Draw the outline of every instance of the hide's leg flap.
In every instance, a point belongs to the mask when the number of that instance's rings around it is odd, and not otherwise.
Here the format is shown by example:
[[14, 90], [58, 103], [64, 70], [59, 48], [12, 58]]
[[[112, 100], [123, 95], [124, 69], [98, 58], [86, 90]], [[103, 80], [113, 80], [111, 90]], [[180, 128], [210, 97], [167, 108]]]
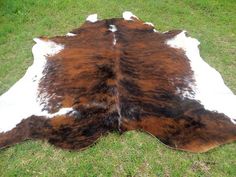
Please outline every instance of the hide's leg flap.
[[26, 140], [32, 139], [36, 139], [45, 140], [54, 145], [66, 149], [82, 149], [92, 145], [101, 137], [112, 131], [118, 130], [118, 124], [117, 120], [111, 120], [111, 117], [99, 118], [89, 117], [85, 119], [81, 119], [75, 116], [67, 115], [59, 115], [61, 116], [56, 116], [50, 119], [43, 117], [36, 116], [32, 116], [28, 118], [21, 121], [15, 128], [10, 131], [0, 134], [0, 149], [8, 147], [14, 144], [20, 143]]
[[124, 131], [137, 129], [148, 133], [158, 138], [161, 142], [170, 147], [176, 149], [193, 152], [205, 152], [213, 148], [226, 143], [232, 142], [236, 140], [236, 125], [232, 123], [229, 119], [224, 117], [224, 115], [215, 113], [207, 112], [203, 114], [195, 113], [192, 112], [177, 118], [159, 117], [146, 117], [138, 121], [126, 120], [128, 119], [123, 120], [121, 128]]
[[45, 137], [48, 130], [48, 119], [44, 118], [46, 117], [38, 116], [32, 116], [26, 119], [23, 119], [20, 123], [16, 125], [16, 127], [11, 130], [6, 132], [0, 133], [0, 149], [2, 149], [18, 143], [20, 143], [26, 140], [37, 138], [39, 138], [41, 139]]

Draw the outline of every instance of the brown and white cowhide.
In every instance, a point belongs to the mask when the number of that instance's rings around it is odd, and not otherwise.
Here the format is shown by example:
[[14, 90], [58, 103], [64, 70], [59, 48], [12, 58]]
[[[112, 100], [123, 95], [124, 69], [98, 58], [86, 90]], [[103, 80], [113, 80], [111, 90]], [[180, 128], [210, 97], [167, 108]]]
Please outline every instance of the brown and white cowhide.
[[146, 23], [140, 20], [130, 12], [124, 12], [123, 17], [104, 20], [98, 20], [96, 14], [90, 15], [81, 27], [72, 31], [66, 35], [49, 38], [34, 38], [36, 43], [33, 47], [34, 62], [23, 77], [4, 94], [0, 98], [0, 149], [28, 139], [44, 139], [57, 146], [68, 149], [81, 149], [93, 144], [98, 138], [112, 131], [124, 132], [131, 130], [139, 130], [147, 132], [155, 136], [162, 142], [172, 148], [195, 152], [203, 152], [222, 144], [231, 142], [236, 140], [236, 97], [225, 84], [220, 74], [200, 58], [197, 40], [187, 35], [186, 31], [174, 30], [162, 33], [155, 30], [151, 23]]

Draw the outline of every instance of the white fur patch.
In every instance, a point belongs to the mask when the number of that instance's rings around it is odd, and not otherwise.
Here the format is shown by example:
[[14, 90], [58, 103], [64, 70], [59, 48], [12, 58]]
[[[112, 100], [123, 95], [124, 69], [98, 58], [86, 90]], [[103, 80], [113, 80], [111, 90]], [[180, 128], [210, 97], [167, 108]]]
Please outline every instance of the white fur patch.
[[89, 15], [86, 19], [86, 21], [90, 21], [88, 22], [94, 23], [98, 21], [97, 14], [93, 14]]
[[71, 37], [76, 36], [76, 35], [77, 34], [71, 33], [70, 32], [65, 35]]
[[72, 108], [61, 108], [58, 112], [51, 114], [47, 114], [46, 116], [50, 118], [51, 118], [56, 116], [65, 115], [69, 113], [73, 113], [74, 111], [74, 109]]
[[154, 27], [154, 24], [150, 22], [145, 22], [144, 24]]
[[[153, 23], [149, 22], [145, 22], [144, 24], [154, 27], [155, 27]], [[153, 29], [153, 32], [159, 32], [155, 29]]]
[[155, 29], [153, 29], [153, 32], [157, 33], [158, 31]]
[[236, 124], [236, 97], [233, 93], [225, 84], [220, 74], [215, 69], [210, 66], [201, 58], [198, 47], [198, 45], [201, 43], [196, 39], [186, 36], [185, 31], [183, 31], [172, 39], [168, 40], [167, 43], [170, 47], [177, 48], [184, 50], [186, 55], [189, 59], [192, 70], [194, 74], [195, 83], [190, 83], [189, 87], [190, 86], [194, 92], [194, 95], [186, 91], [181, 95], [190, 99], [198, 100], [207, 110], [214, 111], [219, 113], [223, 113], [230, 118], [233, 123]]
[[139, 18], [135, 16], [132, 12], [126, 11], [124, 13], [123, 11], [123, 16], [124, 20], [133, 20], [132, 17], [137, 19]]
[[118, 31], [117, 30], [116, 26], [114, 25], [109, 25], [109, 31], [114, 32]]
[[[37, 43], [33, 46], [32, 50], [34, 57], [34, 61], [32, 65], [28, 69], [24, 76], [10, 88], [7, 92], [0, 96], [0, 133], [10, 130], [16, 126], [16, 124], [20, 123], [22, 119], [29, 117], [32, 115], [39, 115], [51, 117], [46, 111], [42, 111], [43, 106], [40, 101], [38, 90], [39, 83], [41, 78], [43, 78], [43, 71], [45, 67], [46, 63], [46, 56], [52, 56], [58, 53], [63, 50], [64, 46], [51, 41], [45, 41], [38, 38], [33, 39]], [[58, 114], [62, 113], [60, 110]]]

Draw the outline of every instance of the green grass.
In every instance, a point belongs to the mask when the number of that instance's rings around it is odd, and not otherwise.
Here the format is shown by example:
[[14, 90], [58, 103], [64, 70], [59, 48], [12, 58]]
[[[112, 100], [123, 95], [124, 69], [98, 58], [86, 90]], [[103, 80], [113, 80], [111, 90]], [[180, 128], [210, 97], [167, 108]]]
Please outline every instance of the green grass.
[[[4, 92], [20, 78], [25, 72], [27, 68], [32, 62], [32, 57], [31, 50], [33, 43], [32, 38], [43, 35], [49, 36], [62, 35], [74, 28], [79, 27], [84, 21], [87, 15], [94, 13], [98, 13], [100, 19], [115, 17], [120, 17], [123, 11], [127, 10], [131, 11], [140, 18], [145, 21], [150, 21], [154, 23], [157, 30], [164, 31], [172, 29], [186, 29], [191, 36], [198, 38], [201, 42], [201, 54], [205, 60], [218, 70], [222, 75], [227, 85], [236, 93], [236, 45], [236, 4], [235, 0], [185, 0], [177, 2], [176, 0], [139, 0], [135, 1], [125, 0], [121, 1], [109, 0], [73, 1], [71, 0], [39, 0], [35, 1], [23, 0], [0, 0], [0, 93]], [[114, 176], [226, 176], [236, 176], [236, 143], [228, 144], [202, 154], [196, 154], [172, 150], [164, 146], [154, 138], [146, 134], [138, 132], [129, 132], [121, 136], [115, 133], [102, 138], [97, 144], [83, 151], [75, 152], [65, 151], [54, 147], [44, 142], [29, 141], [4, 150], [0, 150], [0, 176]]]

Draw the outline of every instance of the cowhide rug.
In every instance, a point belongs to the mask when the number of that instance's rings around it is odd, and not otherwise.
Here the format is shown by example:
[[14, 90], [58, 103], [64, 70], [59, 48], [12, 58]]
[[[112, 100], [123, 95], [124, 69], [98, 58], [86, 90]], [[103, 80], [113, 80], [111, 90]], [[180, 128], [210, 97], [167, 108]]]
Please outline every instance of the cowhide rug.
[[19, 81], [0, 97], [0, 149], [28, 139], [44, 139], [57, 146], [68, 149], [80, 149], [91, 145], [102, 136], [114, 131], [123, 132], [131, 130], [140, 130], [151, 134], [170, 147], [177, 149], [195, 152], [203, 152], [222, 144], [228, 143], [236, 140], [236, 97], [225, 84], [220, 74], [205, 62], [200, 56], [198, 47], [199, 41], [187, 35], [186, 31], [172, 30], [164, 33], [156, 31], [151, 23], [146, 23], [140, 20], [130, 12], [124, 12], [123, 17], [103, 20], [98, 20], [96, 14], [90, 15], [82, 26], [63, 36], [34, 38], [36, 43], [33, 47], [34, 63]]

